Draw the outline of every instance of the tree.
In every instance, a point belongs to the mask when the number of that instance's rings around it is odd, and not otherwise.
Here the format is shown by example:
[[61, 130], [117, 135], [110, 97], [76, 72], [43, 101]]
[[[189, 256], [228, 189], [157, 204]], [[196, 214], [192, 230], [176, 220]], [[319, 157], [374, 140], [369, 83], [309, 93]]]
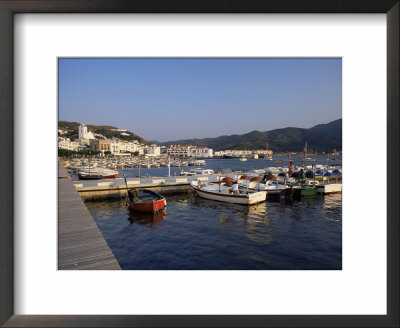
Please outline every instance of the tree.
[[77, 153], [76, 151], [75, 151], [64, 149], [59, 148], [58, 151], [58, 156], [61, 157], [69, 157]]

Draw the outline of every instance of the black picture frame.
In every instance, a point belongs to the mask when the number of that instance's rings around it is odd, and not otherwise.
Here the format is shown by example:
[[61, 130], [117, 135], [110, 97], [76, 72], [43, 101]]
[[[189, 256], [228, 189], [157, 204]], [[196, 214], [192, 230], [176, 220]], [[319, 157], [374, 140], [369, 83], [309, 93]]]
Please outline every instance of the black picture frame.
[[[160, 327], [166, 326], [183, 327], [371, 327], [399, 327], [399, 184], [399, 68], [399, 0], [274, 0], [268, 1], [254, 0], [85, 0], [40, 0], [34, 1], [0, 0], [0, 107], [1, 111], [0, 130], [0, 144], [2, 152], [0, 159], [0, 179], [2, 186], [0, 193], [1, 216], [0, 223], [0, 323], [6, 327]], [[19, 173], [14, 171], [13, 152], [14, 115], [13, 110], [13, 18], [15, 13], [385, 13], [387, 17], [387, 170], [388, 174], [387, 187], [387, 315], [291, 315], [287, 316], [277, 315], [228, 316], [222, 315], [205, 316], [201, 315], [149, 315], [90, 316], [86, 315], [14, 315], [13, 278], [13, 212], [14, 200], [13, 175]]]

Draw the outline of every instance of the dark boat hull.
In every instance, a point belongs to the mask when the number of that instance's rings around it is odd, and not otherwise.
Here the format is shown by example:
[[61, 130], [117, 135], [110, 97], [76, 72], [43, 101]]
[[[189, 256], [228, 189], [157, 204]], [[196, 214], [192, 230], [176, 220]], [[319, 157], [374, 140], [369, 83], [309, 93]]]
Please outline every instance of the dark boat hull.
[[102, 175], [94, 174], [88, 174], [86, 175], [78, 175], [79, 179], [82, 180], [95, 180], [102, 179], [103, 177]]

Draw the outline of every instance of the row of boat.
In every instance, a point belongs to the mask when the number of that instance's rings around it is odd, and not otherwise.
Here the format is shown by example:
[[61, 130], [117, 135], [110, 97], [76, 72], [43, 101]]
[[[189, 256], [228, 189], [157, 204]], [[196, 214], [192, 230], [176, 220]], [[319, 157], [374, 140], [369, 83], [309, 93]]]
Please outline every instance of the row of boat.
[[[225, 177], [220, 181], [211, 183], [201, 178], [191, 182], [190, 187], [198, 196], [207, 199], [229, 203], [248, 205], [254, 205], [266, 201], [267, 196], [276, 197], [289, 197], [297, 199], [302, 197], [315, 195], [318, 193], [323, 194], [341, 192], [342, 188], [341, 183], [321, 183], [316, 180], [293, 181], [289, 180], [279, 180], [274, 175], [270, 174], [262, 179], [258, 176], [250, 178], [246, 175], [241, 176], [237, 182], [230, 177]], [[151, 190], [145, 189], [127, 189], [128, 191], [126, 200], [130, 209], [137, 211], [156, 213], [163, 210], [167, 205], [165, 197]]]
[[173, 167], [203, 166], [207, 165], [206, 164], [205, 160], [199, 159], [184, 159], [172, 158], [169, 160], [166, 158], [147, 158], [139, 160], [137, 157], [129, 157], [125, 158], [117, 158], [119, 159], [111, 158], [75, 158], [64, 160], [63, 165], [66, 169], [79, 170], [80, 168], [84, 168], [90, 165], [92, 167], [101, 167], [113, 169], [122, 168], [136, 168], [140, 166], [146, 168]]

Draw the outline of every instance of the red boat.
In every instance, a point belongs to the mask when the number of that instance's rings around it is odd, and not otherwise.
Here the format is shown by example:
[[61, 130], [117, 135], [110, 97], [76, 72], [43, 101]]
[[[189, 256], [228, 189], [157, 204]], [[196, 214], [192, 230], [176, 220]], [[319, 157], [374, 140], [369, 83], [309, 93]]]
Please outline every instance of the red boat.
[[133, 189], [128, 191], [127, 199], [127, 203], [130, 209], [137, 211], [143, 212], [156, 213], [162, 210], [166, 207], [166, 202], [165, 198], [161, 195], [151, 190], [145, 189], [139, 189], [137, 190]]

